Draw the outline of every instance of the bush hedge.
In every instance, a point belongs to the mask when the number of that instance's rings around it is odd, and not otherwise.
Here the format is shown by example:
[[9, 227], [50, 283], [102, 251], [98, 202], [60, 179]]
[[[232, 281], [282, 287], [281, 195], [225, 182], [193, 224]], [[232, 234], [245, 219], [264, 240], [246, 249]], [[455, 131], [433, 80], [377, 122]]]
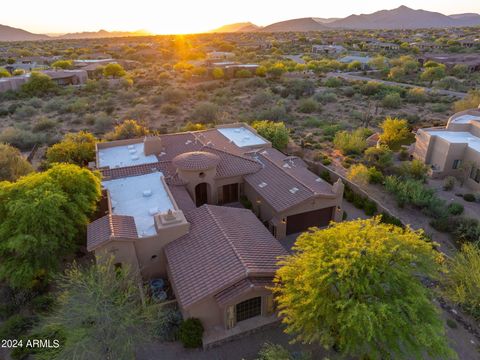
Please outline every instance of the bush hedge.
[[202, 324], [200, 320], [196, 318], [189, 318], [181, 323], [179, 330], [179, 339], [182, 343], [185, 348], [196, 348], [202, 346], [202, 338], [204, 329]]

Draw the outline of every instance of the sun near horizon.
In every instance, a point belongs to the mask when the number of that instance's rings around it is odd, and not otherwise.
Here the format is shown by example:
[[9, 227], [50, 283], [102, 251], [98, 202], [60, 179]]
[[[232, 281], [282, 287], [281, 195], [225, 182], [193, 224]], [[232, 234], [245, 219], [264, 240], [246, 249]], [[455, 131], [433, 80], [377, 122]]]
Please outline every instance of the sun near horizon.
[[354, 0], [344, 0], [341, 4], [320, 2], [312, 0], [301, 0], [293, 4], [280, 3], [272, 0], [259, 1], [247, 0], [240, 2], [229, 2], [217, 0], [205, 0], [201, 2], [192, 0], [156, 2], [152, 0], [140, 0], [126, 3], [110, 0], [99, 1], [85, 0], [74, 8], [65, 6], [65, 3], [59, 0], [48, 0], [41, 2], [25, 0], [21, 12], [0, 12], [0, 24], [20, 28], [35, 33], [62, 33], [105, 30], [112, 31], [134, 31], [142, 29], [154, 34], [185, 34], [206, 32], [227, 24], [249, 21], [257, 25], [264, 26], [275, 22], [302, 17], [344, 17], [352, 14], [369, 13], [384, 9], [392, 9], [402, 5], [414, 8], [440, 12], [447, 15], [457, 13], [480, 12], [480, 2], [476, 0], [458, 0], [454, 2], [450, 0], [392, 0], [361, 2]]

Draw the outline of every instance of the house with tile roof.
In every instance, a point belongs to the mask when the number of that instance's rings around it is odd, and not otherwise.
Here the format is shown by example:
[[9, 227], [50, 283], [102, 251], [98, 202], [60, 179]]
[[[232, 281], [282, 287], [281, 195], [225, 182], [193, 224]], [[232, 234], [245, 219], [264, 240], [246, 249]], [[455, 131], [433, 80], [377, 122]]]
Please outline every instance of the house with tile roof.
[[449, 119], [446, 127], [439, 127], [419, 129], [416, 135], [416, 140], [413, 151], [413, 157], [422, 161], [426, 164], [431, 166], [432, 177], [437, 178], [441, 178], [447, 176], [452, 176], [463, 178], [465, 185], [476, 191], [480, 191], [480, 108], [462, 111], [455, 114]]
[[[322, 227], [342, 219], [343, 184], [339, 181], [332, 186], [310, 171], [303, 160], [294, 156], [287, 156], [274, 148], [252, 128], [245, 124], [231, 124], [207, 130], [97, 143], [95, 167], [101, 172], [104, 192], [103, 207], [105, 215], [92, 222], [87, 228], [87, 249], [101, 258], [114, 255], [116, 266], [127, 264], [138, 271], [145, 280], [161, 277], [168, 280], [183, 316], [200, 318], [205, 328], [204, 347], [268, 324], [277, 320], [270, 288], [280, 258], [288, 253], [279, 241], [315, 226]], [[240, 200], [251, 205], [251, 209], [242, 208]]]

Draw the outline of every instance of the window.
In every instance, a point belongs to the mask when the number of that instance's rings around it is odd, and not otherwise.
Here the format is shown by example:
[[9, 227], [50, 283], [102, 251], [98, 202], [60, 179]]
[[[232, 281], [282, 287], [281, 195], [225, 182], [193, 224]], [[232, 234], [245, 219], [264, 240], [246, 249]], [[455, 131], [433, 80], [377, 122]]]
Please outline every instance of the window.
[[475, 181], [475, 182], [480, 183], [480, 169], [478, 168], [473, 167], [471, 172], [470, 174], [470, 178]]
[[157, 255], [152, 255], [151, 258], [152, 261], [156, 259], [157, 257]]
[[458, 169], [460, 168], [462, 164], [462, 160], [454, 160], [453, 163], [452, 169]]
[[244, 301], [236, 305], [236, 320], [237, 322], [241, 321], [257, 316], [261, 315], [261, 297], [256, 297], [251, 299]]

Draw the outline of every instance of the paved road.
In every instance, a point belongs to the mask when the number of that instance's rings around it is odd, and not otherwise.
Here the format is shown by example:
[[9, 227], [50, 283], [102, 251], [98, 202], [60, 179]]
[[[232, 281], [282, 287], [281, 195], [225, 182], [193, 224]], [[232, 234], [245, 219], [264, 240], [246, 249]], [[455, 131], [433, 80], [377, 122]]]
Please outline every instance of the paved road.
[[360, 73], [344, 73], [330, 72], [325, 75], [328, 77], [335, 77], [344, 79], [348, 80], [365, 81], [376, 81], [387, 85], [396, 86], [400, 86], [408, 88], [419, 88], [423, 89], [428, 92], [433, 92], [444, 95], [453, 96], [460, 98], [464, 98], [467, 94], [462, 92], [458, 92], [449, 90], [437, 89], [426, 87], [417, 86], [415, 85], [390, 81], [377, 79], [362, 75], [357, 75]]

